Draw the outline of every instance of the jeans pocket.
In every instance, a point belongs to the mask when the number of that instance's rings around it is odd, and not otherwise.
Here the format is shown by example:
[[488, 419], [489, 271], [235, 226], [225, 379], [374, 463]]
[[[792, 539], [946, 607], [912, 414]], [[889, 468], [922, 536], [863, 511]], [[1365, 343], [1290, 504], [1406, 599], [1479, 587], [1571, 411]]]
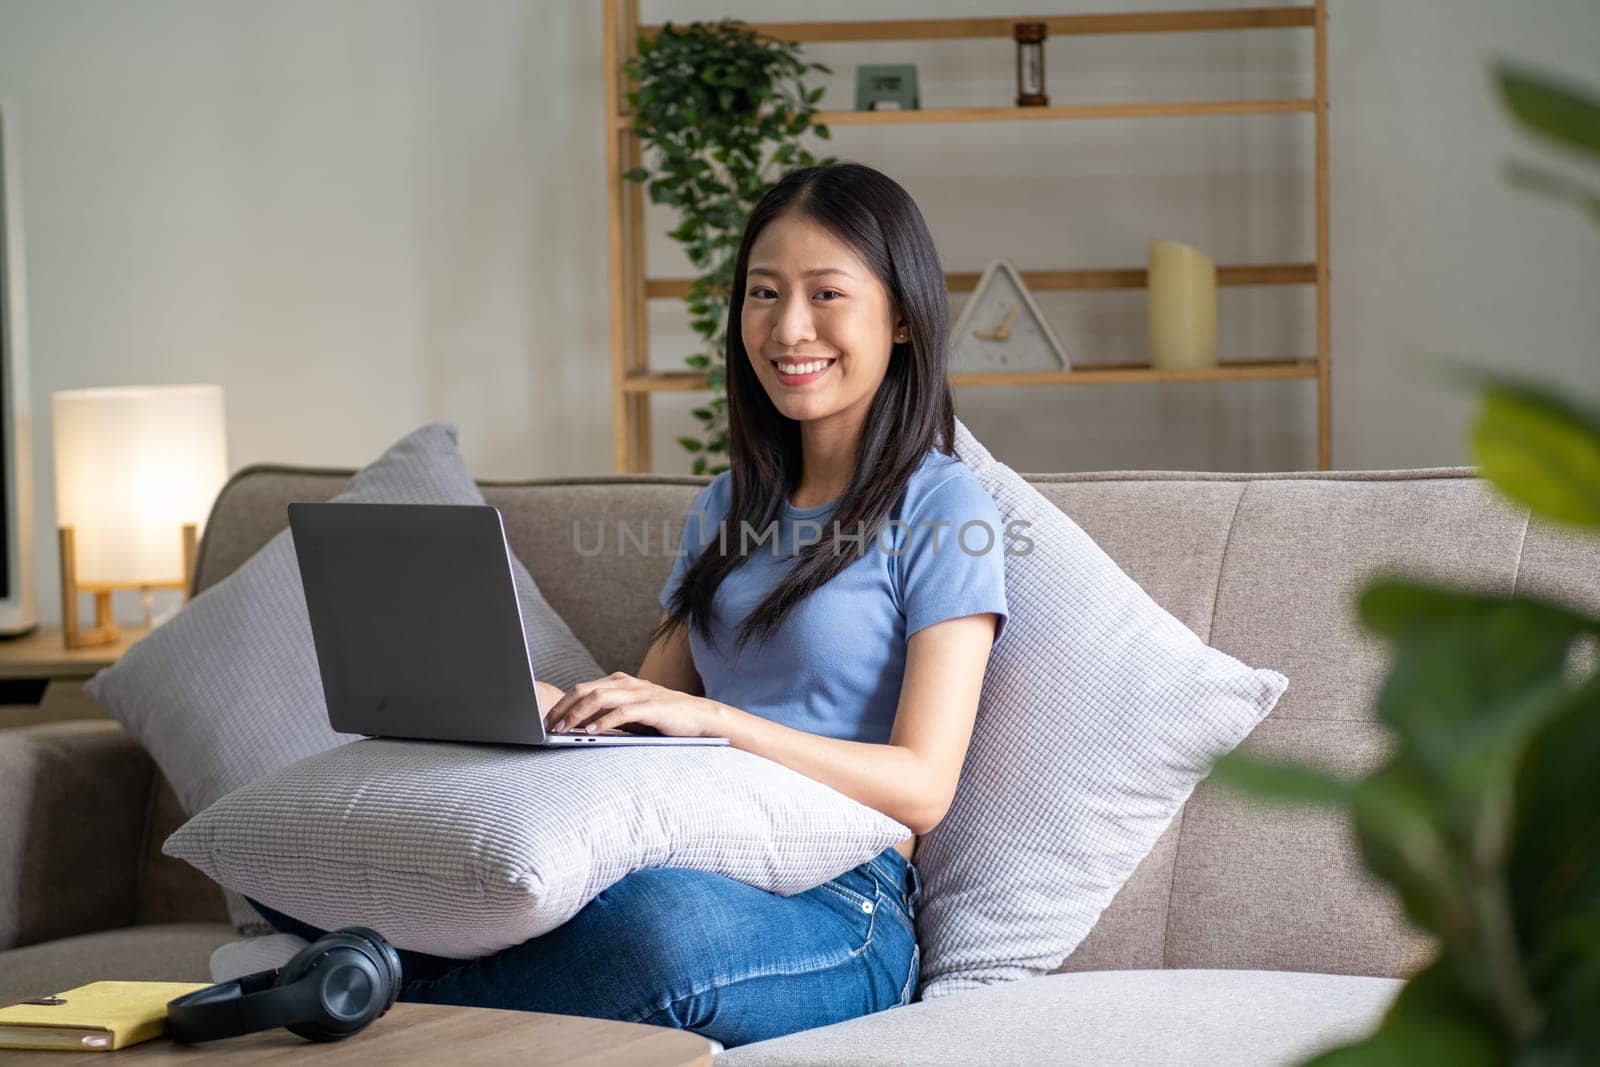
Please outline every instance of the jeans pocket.
[[852, 872], [847, 872], [832, 881], [822, 884], [812, 891], [825, 906], [847, 920], [853, 932], [850, 956], [859, 956], [871, 946], [878, 915], [888, 906], [876, 884], [869, 878], [859, 887], [850, 884]]

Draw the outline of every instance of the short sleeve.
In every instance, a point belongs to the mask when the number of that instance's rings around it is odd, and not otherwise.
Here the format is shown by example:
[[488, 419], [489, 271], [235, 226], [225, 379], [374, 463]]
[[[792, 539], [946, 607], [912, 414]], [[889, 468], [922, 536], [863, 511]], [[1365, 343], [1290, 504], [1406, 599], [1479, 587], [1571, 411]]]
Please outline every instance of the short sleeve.
[[989, 494], [969, 471], [948, 478], [926, 495], [902, 521], [906, 522], [898, 562], [906, 638], [930, 625], [961, 616], [990, 612], [998, 615], [994, 643], [999, 644], [1009, 614], [1005, 589], [1005, 533], [1003, 519]]
[[664, 610], [670, 610], [670, 602], [690, 565], [710, 540], [713, 527], [709, 512], [714, 500], [721, 495], [721, 483], [715, 479], [697, 494], [685, 516], [681, 534], [668, 577], [658, 597], [658, 602]]

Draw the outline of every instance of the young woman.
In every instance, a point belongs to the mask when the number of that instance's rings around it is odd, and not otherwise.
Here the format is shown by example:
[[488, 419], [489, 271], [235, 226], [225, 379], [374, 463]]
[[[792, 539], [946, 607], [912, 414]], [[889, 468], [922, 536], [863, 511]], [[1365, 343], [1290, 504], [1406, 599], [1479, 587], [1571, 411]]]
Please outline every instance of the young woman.
[[[905, 824], [914, 835], [814, 890], [786, 898], [707, 871], [667, 868], [638, 870], [610, 886], [560, 928], [487, 958], [463, 962], [403, 952], [404, 1000], [554, 1012], [687, 1028], [731, 1047], [906, 1004], [916, 992], [920, 959], [913, 928], [922, 883], [913, 863], [916, 838], [938, 824], [952, 801], [970, 738], [988, 657], [1006, 621], [1001, 518], [990, 497], [950, 448], [955, 420], [946, 364], [947, 301], [944, 274], [925, 221], [904, 188], [868, 166], [846, 163], [792, 171], [768, 192], [749, 218], [736, 261], [728, 314], [729, 465], [696, 498], [660, 602], [664, 611], [640, 670], [539, 693], [551, 729], [652, 729], [668, 735], [715, 735], [820, 781]], [[321, 932], [262, 908], [278, 928], [313, 938]]]

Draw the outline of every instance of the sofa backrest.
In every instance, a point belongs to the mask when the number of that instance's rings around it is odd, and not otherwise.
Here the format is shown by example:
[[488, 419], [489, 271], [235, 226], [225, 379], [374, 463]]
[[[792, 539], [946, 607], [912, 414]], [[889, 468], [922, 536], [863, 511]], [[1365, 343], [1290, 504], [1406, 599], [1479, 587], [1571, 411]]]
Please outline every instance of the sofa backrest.
[[[1506, 503], [1468, 467], [1403, 471], [1264, 474], [1125, 472], [1026, 475], [1030, 482], [1078, 523], [1154, 599], [1215, 648], [1288, 675], [1291, 687], [1245, 744], [1246, 749], [1308, 759], [1351, 773], [1370, 768], [1383, 757], [1387, 737], [1372, 716], [1372, 700], [1385, 666], [1385, 648], [1355, 622], [1354, 597], [1376, 570], [1393, 569], [1500, 592], [1538, 592], [1600, 613], [1600, 541], [1532, 523], [1526, 509]], [[1394, 897], [1364, 872], [1345, 822], [1326, 812], [1272, 808], [1202, 783], [1063, 970], [1178, 967], [1279, 969], [1394, 976], [1408, 974], [1424, 961], [1431, 947], [1405, 925]], [[616, 475], [479, 483], [487, 501], [501, 509], [512, 544], [545, 595], [605, 670], [638, 671], [688, 505], [708, 477]], [[201, 543], [195, 588], [203, 590], [228, 574], [286, 525], [287, 502], [326, 500], [344, 487], [351, 471], [258, 465], [238, 472], [220, 494]], [[640, 541], [620, 544], [619, 523]]]

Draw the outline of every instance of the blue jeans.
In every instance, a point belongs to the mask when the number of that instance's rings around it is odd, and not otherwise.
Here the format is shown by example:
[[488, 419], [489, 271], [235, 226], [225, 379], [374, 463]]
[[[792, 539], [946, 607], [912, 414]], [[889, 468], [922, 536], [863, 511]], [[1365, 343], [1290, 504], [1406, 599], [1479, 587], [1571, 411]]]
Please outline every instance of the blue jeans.
[[[489, 956], [465, 961], [401, 950], [404, 1001], [510, 1009], [603, 1018], [691, 1030], [732, 1047], [860, 1016], [911, 1002], [916, 992], [920, 958], [913, 926], [922, 883], [914, 866], [891, 846], [871, 860], [807, 892], [784, 897], [717, 874], [685, 868], [648, 868], [630, 873], [600, 893], [561, 927]], [[251, 901], [275, 928], [313, 941], [324, 932]]]

